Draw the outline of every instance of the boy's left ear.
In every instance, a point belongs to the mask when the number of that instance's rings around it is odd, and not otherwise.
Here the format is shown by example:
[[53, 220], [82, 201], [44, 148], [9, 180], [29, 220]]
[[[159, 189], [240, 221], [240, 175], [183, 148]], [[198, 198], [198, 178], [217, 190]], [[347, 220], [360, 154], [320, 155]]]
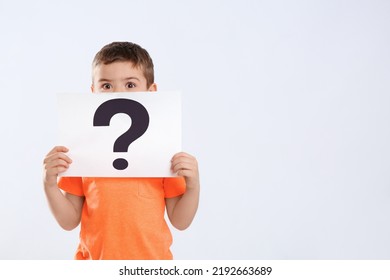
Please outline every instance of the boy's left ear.
[[94, 90], [94, 86], [95, 85], [91, 84], [91, 91], [93, 94]]
[[149, 87], [148, 91], [157, 91], [157, 85], [158, 84], [154, 83]]

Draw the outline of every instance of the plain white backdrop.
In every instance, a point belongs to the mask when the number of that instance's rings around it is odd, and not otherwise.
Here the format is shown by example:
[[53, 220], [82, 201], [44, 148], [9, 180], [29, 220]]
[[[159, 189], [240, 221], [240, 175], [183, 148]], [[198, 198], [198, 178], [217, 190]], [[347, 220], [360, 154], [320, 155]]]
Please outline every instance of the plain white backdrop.
[[198, 158], [201, 177], [201, 201], [198, 213], [191, 227], [182, 233], [173, 229], [174, 241], [172, 248], [175, 259], [390, 259], [390, 29], [390, 2], [385, 0], [261, 1], [205, 1], [140, 1], [10, 1], [0, 0], [0, 36], [1, 132], [0, 259], [72, 259], [78, 242], [78, 229], [71, 232], [64, 231], [57, 225], [46, 204], [42, 184], [42, 163], [45, 155], [57, 142], [56, 94], [67, 92], [88, 94], [91, 80], [91, 62], [95, 53], [104, 45], [113, 41], [134, 41], [149, 50], [155, 64], [156, 78], [160, 90], [181, 90], [183, 94], [183, 149]]

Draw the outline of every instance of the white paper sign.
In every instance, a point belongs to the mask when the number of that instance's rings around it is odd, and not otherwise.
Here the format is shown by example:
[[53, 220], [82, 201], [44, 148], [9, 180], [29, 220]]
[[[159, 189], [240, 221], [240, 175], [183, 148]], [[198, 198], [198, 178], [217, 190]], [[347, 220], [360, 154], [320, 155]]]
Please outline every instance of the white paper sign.
[[171, 177], [176, 175], [170, 171], [172, 155], [181, 151], [181, 101], [179, 92], [138, 92], [136, 93], [107, 93], [63, 94], [58, 95], [59, 107], [59, 144], [69, 148], [68, 155], [73, 161], [68, 170], [59, 176], [102, 177]]

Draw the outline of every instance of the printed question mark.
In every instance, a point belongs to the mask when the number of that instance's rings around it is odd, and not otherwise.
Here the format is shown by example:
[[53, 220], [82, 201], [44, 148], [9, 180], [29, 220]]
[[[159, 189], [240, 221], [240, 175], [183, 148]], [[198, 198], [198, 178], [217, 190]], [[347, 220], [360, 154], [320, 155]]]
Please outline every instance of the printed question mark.
[[[113, 148], [114, 152], [127, 152], [129, 145], [145, 133], [149, 125], [149, 113], [143, 105], [136, 101], [128, 99], [119, 98], [117, 99], [112, 99], [105, 102], [100, 105], [95, 112], [93, 120], [93, 126], [109, 126], [111, 118], [116, 114], [121, 113], [125, 113], [131, 118], [132, 122], [131, 127], [115, 141]], [[119, 158], [113, 161], [114, 168], [118, 170], [123, 170], [128, 167], [128, 163], [124, 158]]]

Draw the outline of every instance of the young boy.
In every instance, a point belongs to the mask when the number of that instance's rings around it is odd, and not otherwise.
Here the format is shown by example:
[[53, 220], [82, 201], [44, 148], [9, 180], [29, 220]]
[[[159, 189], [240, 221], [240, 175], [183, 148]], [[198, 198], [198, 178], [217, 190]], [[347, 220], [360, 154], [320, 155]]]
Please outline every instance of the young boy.
[[[171, 169], [182, 177], [164, 178], [120, 178], [62, 177], [58, 180], [58, 174], [67, 170], [73, 161], [66, 155], [68, 148], [61, 146], [56, 146], [48, 153], [44, 160], [44, 188], [50, 209], [60, 226], [66, 230], [71, 230], [78, 226], [81, 220], [80, 242], [74, 259], [172, 259], [170, 248], [172, 241], [172, 236], [164, 217], [165, 209], [172, 225], [179, 230], [184, 230], [190, 225], [196, 213], [198, 205], [200, 186], [197, 160], [192, 156], [183, 152], [179, 152], [172, 157]], [[157, 91], [157, 86], [154, 82], [154, 74], [153, 63], [147, 51], [136, 44], [125, 42], [114, 42], [103, 47], [96, 55], [93, 62], [92, 92], [122, 92]]]

